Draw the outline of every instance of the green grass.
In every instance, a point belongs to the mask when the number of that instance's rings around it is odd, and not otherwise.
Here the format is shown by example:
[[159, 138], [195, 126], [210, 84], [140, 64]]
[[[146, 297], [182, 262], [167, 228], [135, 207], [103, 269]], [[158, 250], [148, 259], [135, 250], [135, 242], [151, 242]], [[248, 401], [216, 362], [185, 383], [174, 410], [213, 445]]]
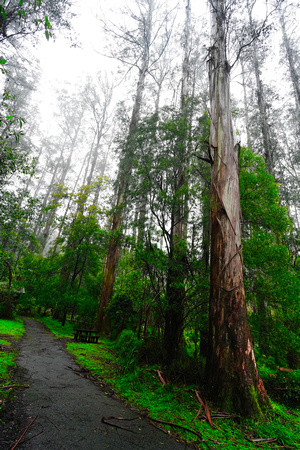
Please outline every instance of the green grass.
[[[274, 409], [268, 416], [265, 422], [259, 423], [249, 420], [244, 420], [240, 417], [228, 419], [212, 419], [216, 426], [213, 430], [207, 422], [195, 419], [200, 406], [194, 392], [195, 386], [177, 386], [169, 384], [164, 388], [159, 379], [156, 367], [137, 368], [134, 372], [127, 374], [122, 373], [122, 368], [117, 354], [113, 352], [113, 344], [109, 341], [101, 341], [100, 345], [91, 344], [67, 343], [68, 351], [75, 355], [78, 363], [99, 379], [110, 384], [115, 392], [126, 401], [142, 410], [148, 412], [149, 417], [181, 425], [202, 435], [205, 443], [199, 441], [194, 434], [180, 430], [176, 427], [165, 426], [167, 432], [175, 431], [180, 437], [189, 442], [194, 442], [201, 448], [213, 448], [234, 449], [238, 448], [253, 449], [258, 447], [245, 438], [277, 438], [277, 443], [259, 445], [260, 448], [300, 448], [300, 414], [296, 411], [291, 412], [281, 405], [273, 404]], [[213, 405], [209, 405], [212, 415], [215, 411]]]
[[76, 356], [76, 360], [80, 366], [89, 370], [96, 377], [112, 384], [118, 375], [119, 371], [119, 365], [115, 353], [110, 349], [111, 345], [110, 341], [105, 340], [97, 344], [92, 344], [72, 342], [67, 343], [67, 348], [69, 352]]
[[[126, 373], [124, 369], [124, 354], [119, 357], [116, 351], [117, 345], [108, 340], [102, 340], [98, 345], [73, 342], [67, 342], [67, 350], [74, 355], [78, 363], [111, 389], [121, 398], [145, 412], [152, 418], [161, 420], [182, 426], [201, 435], [204, 442], [199, 439], [195, 434], [178, 428], [165, 425], [164, 429], [169, 433], [177, 433], [182, 439], [195, 444], [197, 448], [224, 449], [253, 449], [258, 447], [265, 449], [300, 449], [300, 410], [290, 410], [282, 405], [273, 403], [273, 409], [262, 423], [236, 417], [217, 419], [213, 418], [216, 427], [211, 428], [207, 421], [196, 418], [200, 405], [197, 400], [194, 390], [196, 386], [177, 386], [170, 383], [163, 387], [157, 372], [158, 367], [131, 367], [131, 373]], [[267, 444], [250, 442], [245, 438], [252, 439], [274, 438], [278, 441]], [[68, 336], [68, 331], [63, 332], [54, 326], [55, 333], [60, 336]], [[208, 404], [211, 414], [218, 412], [213, 404]], [[200, 392], [201, 397], [205, 398], [205, 392]], [[201, 408], [200, 415], [204, 414]]]
[[12, 367], [15, 367], [15, 363], [14, 360], [16, 356], [15, 352], [8, 353], [0, 351], [0, 386], [3, 386], [9, 383], [10, 379], [10, 371]]
[[68, 338], [73, 337], [74, 330], [72, 325], [68, 322], [67, 321], [63, 327], [62, 326], [61, 322], [54, 320], [49, 317], [39, 317], [38, 320], [46, 325], [51, 331], [55, 336], [60, 338], [62, 337], [66, 337]]
[[0, 410], [5, 403], [5, 401], [11, 393], [12, 391], [10, 388], [8, 389], [5, 387], [11, 385], [12, 381], [12, 375], [11, 370], [16, 366], [15, 361], [16, 355], [17, 357], [17, 352], [11, 349], [13, 343], [17, 341], [23, 334], [25, 330], [23, 324], [22, 320], [0, 320], [0, 333], [1, 337], [0, 342], [0, 346], [4, 348], [0, 352]]
[[18, 340], [23, 334], [25, 330], [24, 327], [23, 323], [20, 319], [16, 320], [4, 320], [0, 319], [0, 335], [4, 335], [11, 336], [16, 340]]

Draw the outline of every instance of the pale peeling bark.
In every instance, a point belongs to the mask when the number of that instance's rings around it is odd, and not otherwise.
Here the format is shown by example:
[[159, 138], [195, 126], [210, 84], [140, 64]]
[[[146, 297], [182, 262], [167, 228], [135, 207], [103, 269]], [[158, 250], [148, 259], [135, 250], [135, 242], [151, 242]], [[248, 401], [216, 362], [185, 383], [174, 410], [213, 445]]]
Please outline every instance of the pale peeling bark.
[[227, 59], [225, 22], [226, 16], [224, 0], [212, 0], [212, 44], [209, 67], [211, 122], [210, 143], [214, 153], [211, 193], [211, 279], [209, 321], [209, 346], [207, 362], [207, 376], [213, 398], [229, 409], [233, 409], [245, 415], [261, 414], [261, 407], [267, 400], [266, 393], [256, 365], [248, 323], [242, 271], [241, 218], [238, 167], [238, 146], [234, 144], [230, 98], [230, 69]]

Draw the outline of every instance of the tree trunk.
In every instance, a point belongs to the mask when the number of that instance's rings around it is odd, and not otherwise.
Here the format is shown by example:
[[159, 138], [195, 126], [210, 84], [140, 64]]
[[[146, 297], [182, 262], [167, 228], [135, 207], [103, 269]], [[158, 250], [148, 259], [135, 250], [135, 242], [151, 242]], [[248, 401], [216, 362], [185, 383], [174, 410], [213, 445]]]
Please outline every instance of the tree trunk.
[[242, 59], [240, 60], [242, 72], [242, 83], [244, 99], [244, 108], [245, 114], [244, 112], [245, 120], [246, 133], [247, 139], [247, 145], [251, 148], [252, 147], [251, 142], [249, 127], [249, 115], [248, 102], [246, 89], [245, 72], [245, 67]]
[[119, 185], [117, 199], [113, 216], [113, 223], [111, 231], [113, 236], [110, 240], [106, 264], [102, 289], [99, 304], [96, 322], [96, 328], [98, 332], [105, 333], [109, 333], [109, 325], [105, 313], [105, 309], [109, 303], [113, 293], [113, 287], [119, 247], [122, 221], [122, 210], [124, 206], [124, 197], [127, 190], [129, 179], [132, 169], [132, 161], [133, 157], [132, 150], [130, 147], [131, 139], [137, 128], [142, 100], [142, 95], [144, 90], [145, 80], [148, 65], [146, 59], [143, 69], [140, 71], [135, 101], [132, 114], [126, 146], [125, 154], [120, 164], [119, 177]]
[[143, 17], [143, 38], [141, 58], [141, 65], [139, 69], [139, 75], [131, 118], [129, 126], [129, 130], [125, 145], [125, 150], [120, 162], [118, 178], [118, 189], [117, 200], [113, 216], [112, 235], [109, 246], [102, 288], [95, 327], [99, 333], [109, 333], [109, 325], [105, 310], [108, 305], [113, 294], [113, 287], [119, 247], [122, 222], [122, 216], [124, 205], [124, 199], [129, 183], [132, 170], [134, 151], [132, 147], [132, 139], [137, 129], [140, 117], [140, 113], [145, 85], [145, 81], [149, 66], [149, 48], [151, 41], [152, 19], [154, 3], [149, 0], [147, 13], [146, 17]]
[[104, 277], [100, 299], [98, 308], [97, 317], [95, 325], [97, 331], [106, 334], [110, 334], [110, 329], [109, 322], [105, 310], [113, 294], [113, 287], [119, 247], [120, 233], [121, 222], [121, 218], [117, 211], [113, 217], [113, 222], [111, 231], [112, 235], [109, 245], [106, 264], [105, 268]]
[[298, 72], [296, 68], [295, 63], [293, 52], [290, 41], [287, 34], [286, 29], [284, 14], [280, 6], [279, 7], [280, 21], [282, 33], [283, 42], [288, 62], [290, 77], [293, 86], [294, 94], [295, 101], [298, 120], [299, 122], [300, 102], [300, 80]]
[[249, 329], [242, 271], [241, 218], [238, 167], [238, 146], [234, 144], [230, 98], [230, 67], [227, 59], [226, 36], [227, 19], [226, 14], [226, 2], [222, 0], [211, 0], [212, 18], [212, 43], [209, 66], [210, 100], [211, 117], [210, 144], [214, 152], [214, 159], [211, 192], [211, 269], [209, 317], [209, 344], [206, 372], [212, 398], [224, 408], [232, 409], [246, 416], [256, 415], [262, 417], [261, 407], [268, 402], [263, 383], [257, 368]]
[[[263, 148], [263, 154], [265, 161], [267, 170], [270, 174], [274, 174], [274, 147], [272, 143], [271, 137], [270, 126], [268, 121], [268, 117], [267, 108], [265, 97], [265, 91], [261, 77], [260, 66], [258, 58], [258, 50], [255, 40], [252, 45], [253, 45], [252, 54], [251, 60], [253, 68], [256, 81], [256, 94], [257, 102], [259, 113], [259, 123], [261, 131], [262, 140]], [[251, 7], [247, 1], [249, 19], [250, 27], [254, 34], [255, 27], [253, 26], [252, 13], [253, 4]]]
[[188, 85], [190, 73], [190, 63], [189, 59], [190, 51], [190, 0], [187, 0], [186, 7], [186, 16], [184, 32], [183, 48], [184, 52], [182, 66], [181, 93], [181, 100], [180, 105], [183, 129], [181, 136], [182, 142], [178, 142], [178, 146], [177, 150], [179, 157], [180, 164], [179, 164], [175, 188], [170, 240], [169, 263], [167, 278], [166, 295], [167, 305], [165, 313], [164, 346], [165, 363], [170, 366], [178, 361], [181, 355], [184, 325], [185, 273], [186, 242], [187, 226], [187, 194], [186, 190], [187, 184], [187, 179], [186, 172], [188, 164], [188, 160], [187, 127], [189, 110]]

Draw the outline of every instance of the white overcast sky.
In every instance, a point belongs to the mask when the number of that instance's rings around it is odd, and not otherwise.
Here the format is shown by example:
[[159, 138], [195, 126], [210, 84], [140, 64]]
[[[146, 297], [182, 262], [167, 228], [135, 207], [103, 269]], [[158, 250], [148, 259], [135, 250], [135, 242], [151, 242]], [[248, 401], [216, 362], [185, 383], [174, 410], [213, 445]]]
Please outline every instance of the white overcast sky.
[[[107, 39], [101, 28], [101, 24], [97, 16], [105, 14], [106, 19], [113, 20], [117, 13], [122, 7], [129, 5], [135, 0], [74, 0], [72, 8], [76, 16], [71, 21], [76, 39], [80, 44], [80, 48], [71, 47], [70, 41], [59, 35], [53, 40], [42, 39], [36, 49], [42, 71], [42, 76], [39, 88], [38, 100], [43, 121], [48, 129], [51, 122], [50, 118], [55, 100], [53, 93], [54, 88], [63, 88], [65, 82], [71, 83], [70, 89], [76, 90], [80, 85], [85, 83], [86, 75], [92, 75], [98, 72], [112, 72], [117, 70], [117, 62], [105, 57], [100, 54], [105, 52], [105, 44]], [[209, 22], [209, 13], [206, 0], [191, 0], [192, 13], [197, 17], [205, 16]], [[183, 24], [186, 0], [168, 0], [172, 6], [178, 5], [179, 14], [181, 14]], [[259, 12], [259, 5], [264, 6], [265, 0], [257, 0], [257, 7]], [[233, 76], [233, 91], [239, 88]], [[276, 78], [277, 74], [270, 70], [269, 76]]]
[[[106, 38], [101, 28], [101, 24], [97, 16], [101, 15], [102, 10], [107, 18], [112, 18], [114, 13], [124, 6], [130, 4], [130, 0], [90, 0], [86, 1], [79, 1], [73, 6], [73, 10], [77, 15], [72, 22], [76, 36], [82, 48], [72, 48], [68, 41], [58, 36], [56, 40], [42, 40], [37, 50], [43, 71], [42, 84], [41, 89], [45, 92], [52, 82], [58, 83], [62, 83], [66, 80], [74, 83], [78, 83], [85, 78], [87, 74], [92, 74], [98, 71], [108, 71], [116, 69], [116, 63], [100, 54], [105, 52], [104, 47]], [[205, 0], [191, 0], [192, 8], [193, 12], [201, 13], [206, 4]], [[170, 4], [176, 5], [184, 12], [186, 0], [169, 0]]]

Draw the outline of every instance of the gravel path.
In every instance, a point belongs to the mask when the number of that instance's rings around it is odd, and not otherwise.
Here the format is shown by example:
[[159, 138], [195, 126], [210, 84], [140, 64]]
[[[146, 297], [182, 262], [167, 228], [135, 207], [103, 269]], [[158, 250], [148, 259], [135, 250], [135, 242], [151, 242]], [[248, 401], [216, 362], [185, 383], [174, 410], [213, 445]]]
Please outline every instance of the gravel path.
[[[117, 400], [106, 396], [99, 386], [87, 379], [76, 375], [73, 370], [79, 370], [78, 366], [64, 349], [62, 342], [53, 338], [49, 331], [41, 323], [28, 319], [24, 319], [26, 332], [21, 342], [21, 348], [17, 363], [25, 369], [24, 383], [30, 386], [19, 394], [19, 398], [22, 404], [15, 413], [23, 414], [23, 423], [28, 424], [37, 417], [16, 449], [49, 450], [99, 450], [106, 449], [119, 450], [152, 449], [182, 450], [190, 447], [174, 440], [155, 428], [136, 413]], [[110, 416], [121, 417], [134, 420], [111, 421], [127, 430], [120, 429], [102, 423], [101, 418]], [[16, 431], [16, 438], [22, 435], [23, 428]], [[12, 447], [2, 446], [0, 441], [0, 450]]]

